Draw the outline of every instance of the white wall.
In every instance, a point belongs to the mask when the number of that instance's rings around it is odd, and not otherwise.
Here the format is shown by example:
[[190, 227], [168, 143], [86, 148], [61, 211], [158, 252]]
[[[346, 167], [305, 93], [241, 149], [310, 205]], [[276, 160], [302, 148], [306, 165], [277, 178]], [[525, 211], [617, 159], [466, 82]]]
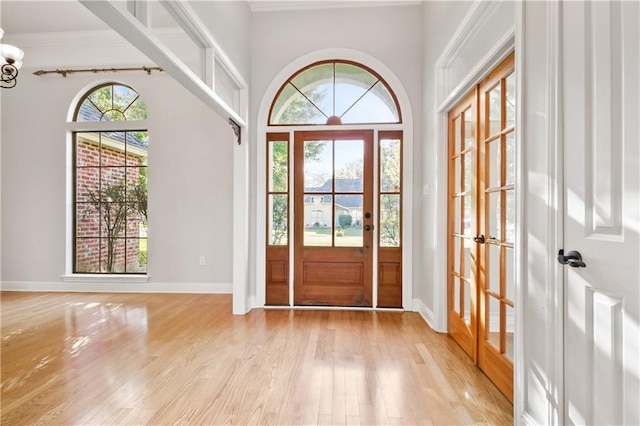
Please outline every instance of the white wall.
[[[410, 98], [414, 121], [414, 158], [421, 158], [421, 133], [422, 125], [419, 119], [422, 115], [422, 28], [421, 5], [398, 7], [363, 7], [328, 10], [261, 12], [253, 13], [252, 26], [251, 97], [250, 114], [252, 121], [251, 130], [255, 132], [257, 114], [267, 87], [279, 72], [296, 59], [315, 51], [332, 48], [356, 50], [373, 57], [385, 64], [401, 81]], [[420, 191], [421, 162], [417, 160], [414, 164], [414, 181], [404, 187], [408, 190]], [[419, 200], [414, 206], [414, 232], [419, 232], [421, 224], [420, 197], [413, 196]], [[255, 182], [256, 150], [252, 145], [251, 158], [251, 182]], [[255, 259], [251, 259], [250, 270], [252, 274], [252, 294], [256, 292]], [[421, 261], [420, 244], [413, 244], [414, 263]], [[255, 246], [255, 227], [253, 227], [250, 246]], [[256, 195], [254, 186], [250, 199], [255, 203]], [[421, 280], [416, 278], [414, 287], [421, 285]], [[250, 223], [256, 224], [255, 212]], [[257, 140], [254, 132], [251, 139]], [[252, 205], [252, 213], [256, 210]]]
[[[62, 282], [60, 276], [65, 273], [66, 169], [66, 116], [72, 100], [80, 91], [97, 81], [114, 80], [130, 85], [140, 92], [148, 107], [149, 153], [149, 283], [139, 287], [159, 291], [231, 291], [232, 273], [232, 174], [234, 137], [228, 123], [165, 74], [136, 72], [100, 74], [79, 74], [66, 77], [51, 75], [40, 77], [33, 76], [34, 66], [65, 67], [64, 58], [73, 58], [75, 66], [109, 67], [114, 64], [136, 66], [152, 64], [125, 44], [115, 42], [90, 44], [86, 38], [76, 42], [85, 45], [81, 55], [73, 55], [79, 46], [62, 43], [53, 46], [40, 44], [34, 40], [25, 44], [27, 68], [21, 70], [17, 88], [3, 91], [1, 140], [2, 144], [2, 288], [44, 289], [51, 290], [76, 285]], [[199, 256], [205, 256], [206, 264], [199, 266]], [[78, 64], [78, 56], [85, 59]]]
[[[438, 227], [437, 200], [438, 177], [437, 172], [439, 167], [446, 169], [446, 164], [438, 166], [438, 144], [446, 144], [446, 140], [437, 140], [435, 131], [436, 121], [434, 81], [436, 77], [435, 68], [436, 62], [468, 11], [471, 3], [465, 2], [442, 1], [440, 2], [425, 2], [423, 6], [423, 41], [424, 49], [423, 74], [424, 78], [423, 95], [423, 120], [424, 144], [421, 160], [423, 165], [420, 185], [421, 189], [426, 189], [427, 195], [424, 190], [419, 194], [424, 207], [422, 217], [422, 238], [417, 239], [422, 246], [423, 261], [418, 263], [419, 270], [417, 276], [423, 277], [423, 285], [418, 287], [416, 297], [422, 301], [426, 310], [425, 316], [429, 317], [433, 314], [435, 304], [439, 302], [434, 299], [436, 280], [435, 270], [440, 266], [434, 262], [438, 253], [446, 250], [447, 241], [439, 241], [437, 237]], [[430, 317], [431, 324], [433, 327], [433, 321]]]

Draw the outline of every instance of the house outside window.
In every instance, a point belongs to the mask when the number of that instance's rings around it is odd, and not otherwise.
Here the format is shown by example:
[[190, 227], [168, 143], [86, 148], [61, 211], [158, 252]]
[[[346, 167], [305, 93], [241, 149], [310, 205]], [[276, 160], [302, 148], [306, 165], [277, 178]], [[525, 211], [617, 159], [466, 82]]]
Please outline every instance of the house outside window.
[[[129, 125], [125, 131], [85, 131], [73, 133], [74, 211], [73, 242], [73, 272], [84, 274], [147, 274], [147, 194], [148, 134], [146, 129], [131, 130]], [[87, 93], [79, 102], [74, 118], [75, 122], [119, 122], [147, 119], [146, 106], [137, 92], [128, 86], [114, 83], [98, 86]]]

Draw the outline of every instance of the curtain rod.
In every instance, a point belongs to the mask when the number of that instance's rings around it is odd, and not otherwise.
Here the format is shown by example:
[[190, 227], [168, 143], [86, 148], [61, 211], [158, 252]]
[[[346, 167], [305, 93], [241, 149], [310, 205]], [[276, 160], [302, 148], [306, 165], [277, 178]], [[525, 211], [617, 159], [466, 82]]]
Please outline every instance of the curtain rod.
[[47, 74], [59, 74], [65, 77], [70, 74], [79, 73], [89, 73], [108, 72], [131, 71], [145, 71], [149, 76], [153, 70], [154, 71], [163, 72], [164, 70], [159, 67], [149, 67], [141, 66], [143, 67], [131, 68], [103, 68], [99, 69], [95, 68], [91, 69], [72, 69], [62, 70], [58, 69], [54, 70], [39, 70], [32, 73], [37, 76], [41, 76]]

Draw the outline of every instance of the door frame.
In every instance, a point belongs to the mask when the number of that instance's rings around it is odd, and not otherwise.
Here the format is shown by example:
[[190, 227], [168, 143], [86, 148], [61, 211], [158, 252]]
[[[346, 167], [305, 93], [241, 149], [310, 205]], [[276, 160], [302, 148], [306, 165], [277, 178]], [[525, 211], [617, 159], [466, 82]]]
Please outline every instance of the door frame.
[[[255, 267], [251, 266], [253, 288], [249, 290], [251, 308], [265, 308], [265, 294], [266, 222], [266, 183], [264, 177], [266, 173], [266, 136], [268, 132], [289, 132], [290, 142], [290, 158], [293, 158], [293, 142], [296, 131], [311, 130], [309, 126], [267, 126], [267, 122], [270, 106], [280, 87], [293, 73], [314, 62], [342, 59], [358, 62], [375, 71], [384, 79], [394, 92], [402, 112], [403, 122], [399, 124], [319, 126], [317, 130], [329, 131], [374, 130], [374, 183], [378, 178], [378, 170], [375, 166], [378, 162], [378, 132], [383, 131], [403, 131], [402, 158], [408, 159], [413, 158], [413, 135], [414, 121], [409, 95], [400, 80], [390, 68], [378, 59], [358, 50], [338, 48], [331, 48], [314, 51], [300, 57], [291, 62], [275, 75], [266, 89], [259, 108], [257, 119], [255, 174], [252, 179], [255, 183], [255, 246]], [[409, 311], [423, 311], [420, 302], [413, 299], [413, 197], [414, 189], [413, 166], [412, 161], [405, 161], [402, 165], [403, 194], [402, 199], [402, 290], [402, 309]], [[373, 259], [373, 308], [356, 308], [359, 309], [376, 309], [378, 280], [377, 267], [377, 246]], [[377, 189], [374, 184], [374, 210], [377, 209]], [[289, 307], [293, 307], [292, 281]], [[293, 263], [290, 262], [290, 276], [293, 277]], [[290, 247], [290, 259], [293, 255], [293, 243]], [[293, 217], [293, 202], [289, 214]], [[292, 176], [289, 185], [293, 185]]]

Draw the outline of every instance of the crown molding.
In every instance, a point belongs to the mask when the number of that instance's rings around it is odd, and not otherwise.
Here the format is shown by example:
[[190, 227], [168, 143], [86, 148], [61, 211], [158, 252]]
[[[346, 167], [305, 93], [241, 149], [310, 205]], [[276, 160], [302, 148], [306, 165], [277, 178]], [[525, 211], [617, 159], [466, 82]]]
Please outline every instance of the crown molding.
[[404, 1], [400, 0], [396, 1], [374, 0], [333, 1], [327, 0], [311, 0], [281, 1], [248, 0], [247, 2], [252, 12], [290, 11], [301, 10], [338, 9], [353, 8], [376, 7], [409, 6], [420, 5], [423, 1]]

